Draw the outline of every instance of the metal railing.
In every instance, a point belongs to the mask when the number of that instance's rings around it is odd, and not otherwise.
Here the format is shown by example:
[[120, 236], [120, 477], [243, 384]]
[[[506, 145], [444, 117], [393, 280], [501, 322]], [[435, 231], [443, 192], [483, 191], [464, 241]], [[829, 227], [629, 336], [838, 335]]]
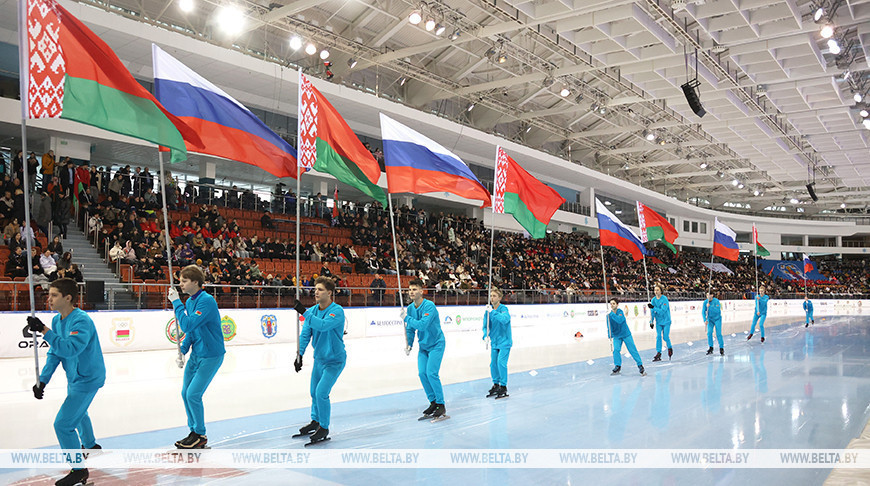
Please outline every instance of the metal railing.
[[[78, 306], [87, 310], [170, 309], [171, 305], [166, 298], [168, 283], [124, 283], [105, 288], [104, 298], [97, 302], [87, 301], [84, 283], [80, 283]], [[220, 308], [289, 308], [293, 306], [296, 296], [296, 287], [280, 286], [206, 284], [204, 290], [214, 296]], [[604, 303], [604, 290], [585, 290], [573, 292], [557, 289], [506, 289], [503, 301], [507, 304]], [[397, 288], [339, 287], [336, 291], [334, 302], [346, 307], [360, 307], [399, 306]], [[485, 289], [459, 290], [442, 290], [428, 289], [424, 297], [441, 306], [465, 305], [470, 306], [484, 306], [487, 302]], [[17, 281], [0, 282], [0, 311], [30, 311], [30, 306], [27, 282]], [[870, 299], [870, 294], [822, 292], [808, 294], [811, 299]], [[704, 300], [705, 292], [673, 292], [668, 294], [669, 301]], [[620, 302], [646, 302], [646, 292], [615, 293]], [[38, 285], [36, 289], [36, 311], [50, 311], [46, 303], [47, 291]], [[723, 300], [747, 300], [753, 298], [748, 293], [720, 292], [718, 297]], [[302, 287], [300, 300], [306, 307], [314, 304], [313, 287]], [[774, 294], [774, 299], [804, 299], [803, 292]], [[120, 299], [118, 294], [128, 295], [133, 299]], [[407, 304], [409, 300], [406, 293], [403, 300]], [[609, 298], [615, 294], [608, 293]]]

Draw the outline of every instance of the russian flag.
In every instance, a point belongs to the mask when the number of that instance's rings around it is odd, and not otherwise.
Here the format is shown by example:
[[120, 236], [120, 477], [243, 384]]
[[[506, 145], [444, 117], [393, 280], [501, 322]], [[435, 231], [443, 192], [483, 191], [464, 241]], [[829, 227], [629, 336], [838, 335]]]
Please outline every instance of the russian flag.
[[389, 192], [421, 194], [435, 192], [447, 192], [469, 199], [475, 199], [483, 201], [482, 207], [490, 206], [492, 196], [460, 158], [436, 142], [380, 113], [385, 168]]
[[212, 155], [260, 167], [276, 177], [296, 177], [297, 152], [291, 145], [270, 129], [247, 108], [222, 90], [181, 63], [152, 43], [153, 64], [155, 85], [155, 97], [171, 113], [181, 119], [197, 132], [202, 141], [202, 146], [194, 146], [185, 139], [189, 151]]
[[737, 261], [739, 257], [739, 249], [736, 240], [736, 234], [731, 228], [720, 222], [716, 217], [715, 222], [713, 244], [713, 255], [732, 261]]
[[804, 254], [803, 262], [804, 266], [804, 273], [807, 274], [813, 270], [814, 270], [814, 266], [809, 257], [807, 254]]
[[596, 211], [598, 220], [600, 244], [603, 246], [611, 246], [623, 251], [630, 253], [635, 261], [639, 260], [648, 253], [640, 239], [629, 227], [625, 225], [615, 216], [596, 198]]

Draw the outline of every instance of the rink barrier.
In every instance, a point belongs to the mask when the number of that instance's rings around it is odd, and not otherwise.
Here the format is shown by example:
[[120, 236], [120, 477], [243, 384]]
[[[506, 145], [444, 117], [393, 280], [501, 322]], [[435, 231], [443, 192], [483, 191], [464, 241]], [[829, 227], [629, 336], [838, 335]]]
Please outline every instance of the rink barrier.
[[[586, 340], [607, 338], [604, 315], [608, 312], [607, 304], [593, 304], [509, 305], [515, 347], [534, 346], [573, 341], [576, 332], [580, 332]], [[141, 310], [137, 311], [97, 311], [89, 313], [95, 324], [103, 353], [157, 350], [170, 350], [176, 348], [175, 319], [173, 311]], [[226, 345], [259, 345], [277, 343], [295, 343], [295, 321], [298, 315], [291, 309], [221, 309], [223, 337]], [[347, 340], [385, 338], [395, 340], [405, 332], [398, 307], [345, 308]], [[465, 344], [480, 342], [484, 310], [483, 306], [438, 306], [442, 328], [448, 337], [448, 344], [461, 344], [453, 349], [461, 354]], [[33, 357], [33, 341], [25, 327], [26, 313], [6, 313], [6, 323], [0, 327], [0, 358]], [[828, 316], [867, 315], [870, 311], [870, 300], [830, 300], [814, 300], [816, 321]], [[704, 325], [701, 316], [702, 300], [671, 302], [672, 330]], [[633, 333], [648, 329], [649, 310], [645, 302], [626, 302], [619, 304]], [[723, 321], [750, 320], [754, 306], [753, 300], [722, 301]], [[777, 300], [769, 301], [768, 317], [792, 317], [803, 320], [802, 300]], [[37, 316], [50, 326], [54, 313], [38, 312]], [[39, 351], [44, 354], [50, 345], [39, 338]]]
[[745, 450], [723, 449], [310, 449], [217, 449], [192, 451], [144, 449], [127, 449], [94, 451], [29, 449], [25, 450], [0, 450], [0, 469], [64, 469], [70, 465], [104, 470], [152, 468], [167, 469], [385, 469], [422, 468], [465, 469], [588, 468], [721, 469], [870, 469], [870, 450], [838, 449], [755, 449]]

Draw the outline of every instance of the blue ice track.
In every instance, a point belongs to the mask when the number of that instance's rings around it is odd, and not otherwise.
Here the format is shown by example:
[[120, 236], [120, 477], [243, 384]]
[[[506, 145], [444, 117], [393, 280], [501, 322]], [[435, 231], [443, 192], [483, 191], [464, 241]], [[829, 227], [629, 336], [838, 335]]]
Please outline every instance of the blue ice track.
[[[492, 383], [480, 380], [444, 386], [449, 420], [435, 424], [415, 420], [428, 404], [422, 391], [418, 390], [332, 404], [332, 440], [317, 447], [348, 449], [424, 449], [447, 448], [532, 449], [536, 448], [613, 449], [657, 448], [754, 449], [843, 448], [864, 429], [870, 414], [870, 317], [834, 317], [805, 330], [803, 321], [767, 328], [767, 343], [761, 344], [757, 335], [749, 342], [743, 333], [725, 335], [726, 357], [706, 356], [706, 340], [675, 345], [675, 359], [651, 364], [652, 350], [641, 350], [648, 376], [640, 377], [631, 359], [624, 359], [622, 375], [610, 376], [611, 357], [536, 370], [535, 377], [527, 372], [510, 374], [508, 386], [511, 397], [499, 401], [483, 398]], [[159, 475], [91, 473], [95, 484], [289, 484], [423, 484], [459, 486], [464, 484], [521, 485], [537, 484], [702, 485], [734, 484], [821, 485], [831, 469], [614, 469], [318, 469], [222, 471], [206, 470], [164, 471]], [[213, 448], [303, 448], [303, 440], [289, 437], [310, 420], [308, 408], [208, 423], [208, 435]], [[187, 434], [186, 427], [99, 439], [104, 448], [166, 448]], [[31, 470], [0, 475], [0, 481], [23, 480], [17, 484], [54, 484], [35, 480], [43, 471]]]

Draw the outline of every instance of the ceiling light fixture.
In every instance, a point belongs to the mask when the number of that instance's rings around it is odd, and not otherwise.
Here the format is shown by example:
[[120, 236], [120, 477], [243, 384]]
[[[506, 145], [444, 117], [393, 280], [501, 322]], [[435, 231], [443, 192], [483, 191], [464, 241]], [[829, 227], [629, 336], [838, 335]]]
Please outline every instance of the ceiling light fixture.
[[653, 132], [646, 129], [642, 132], [642, 135], [646, 140], [651, 142], [655, 140], [656, 136], [654, 132]]
[[563, 97], [568, 97], [570, 94], [570, 90], [567, 86], [563, 86], [560, 92], [560, 95]]
[[737, 179], [735, 179], [733, 180], [732, 181], [732, 186], [736, 186], [740, 183], [739, 182]]
[[350, 69], [353, 69], [357, 64], [358, 63], [356, 59], [352, 58], [350, 58], [347, 60], [347, 64]]
[[754, 196], [759, 196], [760, 192], [758, 190], [754, 190], [753, 193]]
[[700, 168], [702, 169], [706, 169], [708, 166], [709, 165], [705, 162], [703, 162], [700, 164]]
[[791, 204], [797, 204], [799, 203], [798, 199], [794, 198], [791, 198], [790, 201]]
[[825, 24], [820, 30], [820, 34], [823, 38], [828, 39], [832, 37], [834, 33], [834, 29], [833, 25], [829, 24]]
[[738, 189], [743, 189], [745, 187], [743, 183], [741, 183], [737, 185]]
[[425, 24], [425, 29], [430, 32], [434, 30], [436, 25], [436, 21], [432, 17], [428, 18]]
[[504, 64], [507, 60], [507, 58], [506, 54], [502, 53], [500, 53], [497, 58], [497, 62], [500, 64]]
[[459, 38], [461, 34], [461, 32], [459, 29], [455, 29], [451, 35], [450, 36], [450, 40], [455, 40]]
[[195, 5], [193, 1], [194, 0], [180, 0], [179, 5], [179, 9], [186, 13], [190, 12], [194, 9]]
[[863, 125], [866, 129], [870, 130], [870, 118], [865, 118], [862, 123], [863, 123]]
[[446, 26], [438, 22], [435, 26], [435, 34], [439, 36], [441, 36], [446, 30]]
[[859, 113], [863, 118], [867, 118], [870, 113], [867, 109], [862, 109]]
[[843, 209], [847, 208], [846, 207], [846, 203], [841, 203], [840, 207]]
[[468, 112], [472, 111], [474, 109], [475, 105], [473, 102], [469, 104], [466, 110]]
[[860, 103], [863, 99], [863, 97], [861, 93], [857, 92], [855, 94], [854, 92], [853, 98], [856, 103]]
[[830, 38], [827, 42], [828, 47], [831, 54], [837, 55], [841, 53], [841, 48], [838, 42], [835, 38]]
[[819, 6], [815, 11], [813, 17], [815, 22], [819, 22], [825, 14], [825, 10], [823, 6]]
[[409, 22], [414, 25], [418, 25], [422, 20], [422, 14], [420, 9], [414, 9], [410, 14], [408, 18]]
[[406, 76], [402, 76], [399, 80], [399, 85], [402, 86], [406, 83], [408, 78]]
[[306, 54], [310, 55], [314, 55], [317, 51], [317, 50], [316, 46], [312, 43], [308, 43], [305, 48], [305, 50]]
[[303, 42], [301, 37], [297, 35], [293, 35], [289, 40], [289, 44], [290, 48], [294, 51], [298, 51], [302, 46]]
[[240, 34], [244, 26], [244, 14], [238, 6], [231, 4], [227, 4], [219, 9], [217, 15], [217, 23], [223, 32], [231, 36]]
[[323, 60], [329, 59], [330, 53], [327, 49], [323, 49], [320, 53], [320, 58]]

